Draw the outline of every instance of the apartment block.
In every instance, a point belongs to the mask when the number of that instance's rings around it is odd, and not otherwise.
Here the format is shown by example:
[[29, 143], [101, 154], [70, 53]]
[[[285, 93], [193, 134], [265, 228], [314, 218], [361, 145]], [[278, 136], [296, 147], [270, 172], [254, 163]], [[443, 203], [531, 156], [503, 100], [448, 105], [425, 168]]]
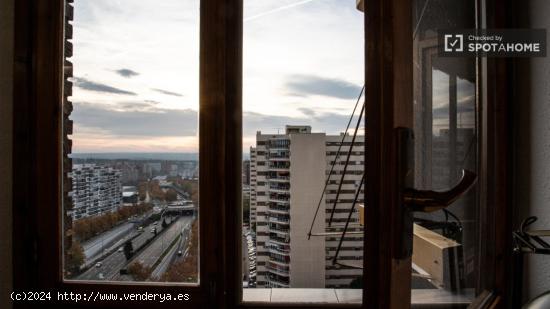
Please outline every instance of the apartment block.
[[[364, 137], [358, 137], [352, 148], [351, 145], [352, 136], [346, 136], [338, 154], [343, 135], [327, 135], [323, 133], [312, 133], [310, 126], [286, 126], [285, 134], [263, 134], [259, 131], [256, 136], [256, 146], [250, 149], [250, 196], [251, 201], [250, 222], [256, 233], [257, 261], [257, 287], [323, 288], [328, 287], [348, 287], [353, 279], [361, 275], [362, 270], [333, 264], [333, 258], [363, 173], [364, 147]], [[363, 235], [347, 235], [337, 259], [345, 262], [362, 261]], [[348, 231], [358, 231], [358, 213], [354, 211]], [[313, 232], [322, 235], [308, 238], [309, 229], [320, 201], [321, 205], [313, 226]], [[328, 223], [337, 194], [338, 198], [332, 223], [329, 228]], [[345, 161], [350, 150], [350, 162], [344, 173]], [[328, 177], [329, 181], [326, 190], [322, 192]], [[363, 195], [361, 191], [358, 202], [363, 202]]]
[[71, 214], [74, 220], [116, 210], [122, 205], [122, 198], [121, 173], [119, 170], [109, 167], [92, 164], [75, 164], [69, 176], [71, 177], [73, 186], [70, 195], [73, 201], [73, 208]]

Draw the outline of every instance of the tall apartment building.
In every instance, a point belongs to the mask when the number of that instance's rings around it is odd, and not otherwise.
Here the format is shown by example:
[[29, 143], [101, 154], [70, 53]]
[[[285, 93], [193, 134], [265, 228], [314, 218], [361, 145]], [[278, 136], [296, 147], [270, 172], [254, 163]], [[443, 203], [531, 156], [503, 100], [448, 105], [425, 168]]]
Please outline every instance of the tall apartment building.
[[[350, 163], [344, 176], [332, 226], [328, 228], [328, 222], [344, 169], [347, 154], [350, 149], [352, 137], [347, 135], [337, 160], [337, 152], [343, 135], [328, 136], [324, 133], [312, 133], [310, 126], [286, 126], [285, 134], [267, 134], [257, 133], [255, 147], [250, 147], [250, 184], [251, 197], [250, 222], [256, 233], [257, 261], [257, 287], [323, 288], [328, 287], [349, 287], [351, 281], [362, 274], [363, 270], [333, 265], [332, 260], [340, 239], [340, 235], [312, 236], [309, 240], [307, 235], [318, 205], [319, 199], [322, 198], [320, 210], [315, 221], [313, 232], [322, 233], [341, 232], [346, 220], [364, 171], [364, 136], [358, 137], [351, 151]], [[349, 260], [360, 261], [363, 256], [363, 235], [346, 235], [338, 260], [349, 262]], [[358, 212], [353, 212], [349, 231], [358, 231]], [[327, 188], [323, 194], [324, 185], [334, 161], [336, 161]], [[361, 191], [358, 202], [363, 202], [363, 195]]]
[[74, 220], [103, 213], [116, 210], [122, 205], [122, 197], [121, 174], [119, 170], [109, 167], [92, 164], [75, 164], [69, 176], [72, 178], [72, 190], [70, 193], [74, 206], [71, 214]]

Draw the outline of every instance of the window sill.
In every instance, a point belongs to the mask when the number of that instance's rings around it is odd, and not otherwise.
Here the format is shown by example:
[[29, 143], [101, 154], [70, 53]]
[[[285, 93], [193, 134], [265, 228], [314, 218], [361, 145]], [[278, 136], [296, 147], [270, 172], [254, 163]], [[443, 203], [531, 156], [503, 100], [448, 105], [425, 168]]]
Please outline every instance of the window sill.
[[[248, 303], [287, 303], [310, 304], [360, 304], [362, 299], [362, 289], [329, 289], [273, 288], [245, 288], [243, 291], [243, 302]], [[415, 307], [419, 306], [448, 305], [448, 304], [468, 306], [475, 297], [473, 289], [468, 289], [459, 294], [439, 289], [412, 289], [412, 303]]]

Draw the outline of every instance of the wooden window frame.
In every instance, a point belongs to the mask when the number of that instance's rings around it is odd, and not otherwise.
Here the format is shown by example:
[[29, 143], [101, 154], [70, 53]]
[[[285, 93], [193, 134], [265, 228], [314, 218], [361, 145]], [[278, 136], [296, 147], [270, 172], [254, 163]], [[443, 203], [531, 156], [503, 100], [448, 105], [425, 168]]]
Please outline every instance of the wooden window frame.
[[[236, 248], [239, 244], [237, 235], [231, 236], [241, 222], [236, 214], [241, 201], [240, 190], [241, 142], [241, 117], [242, 41], [234, 38], [242, 38], [242, 0], [201, 0], [200, 21], [200, 77], [199, 147], [200, 165], [199, 194], [201, 214], [200, 225], [200, 277], [198, 286], [175, 284], [151, 284], [76, 282], [64, 281], [61, 267], [62, 249], [62, 194], [64, 131], [63, 114], [64, 50], [65, 0], [17, 0], [15, 4], [14, 106], [14, 157], [13, 161], [14, 203], [14, 249], [14, 290], [25, 290], [94, 292], [139, 293], [188, 293], [191, 300], [179, 303], [133, 302], [64, 303], [58, 306], [70, 308], [80, 307], [143, 308], [171, 307], [200, 308], [224, 308], [232, 298], [230, 285], [238, 284], [235, 274], [241, 270], [231, 268], [237, 258], [229, 248]], [[30, 304], [15, 302], [15, 307], [26, 307]]]
[[[200, 224], [200, 286], [120, 284], [71, 283], [62, 282], [61, 256], [62, 146], [63, 51], [64, 0], [17, 0], [15, 4], [14, 109], [13, 204], [13, 222], [14, 290], [33, 289], [87, 291], [171, 293], [190, 293], [191, 301], [173, 305], [188, 308], [252, 308], [260, 305], [242, 303], [240, 244], [241, 214], [242, 84], [242, 0], [201, 0], [200, 25], [200, 111], [199, 115], [200, 141], [200, 205], [202, 216]], [[480, 234], [491, 246], [481, 246], [479, 265], [486, 271], [479, 275], [477, 289], [481, 296], [501, 304], [508, 303], [510, 275], [507, 265], [510, 265], [512, 208], [510, 194], [510, 129], [511, 79], [507, 74], [513, 72], [513, 60], [491, 58], [480, 59], [478, 65], [481, 120], [481, 199], [488, 206], [480, 214]], [[486, 28], [509, 27], [511, 1], [475, 0], [479, 3], [478, 22]], [[83, 307], [144, 308], [164, 307], [168, 304], [130, 302], [108, 303], [64, 304], [67, 308]], [[260, 307], [308, 308], [320, 305], [297, 305], [265, 304]], [[365, 291], [363, 297], [378, 297], [383, 291]], [[355, 308], [359, 305], [323, 305], [327, 308]], [[15, 307], [23, 307], [29, 304], [15, 303]], [[368, 300], [360, 307], [370, 307]]]

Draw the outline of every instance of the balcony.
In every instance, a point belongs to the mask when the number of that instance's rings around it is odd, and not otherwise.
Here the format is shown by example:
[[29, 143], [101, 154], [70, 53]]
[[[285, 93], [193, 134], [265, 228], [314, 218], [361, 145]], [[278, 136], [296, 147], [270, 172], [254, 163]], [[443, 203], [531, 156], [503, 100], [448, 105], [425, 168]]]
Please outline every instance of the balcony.
[[278, 276], [280, 275], [269, 274], [268, 277], [268, 284], [273, 284], [278, 285], [281, 287], [289, 287], [290, 285], [290, 281], [288, 277]]
[[290, 232], [288, 228], [281, 228], [269, 226], [268, 232], [273, 233], [281, 235], [289, 235], [289, 231]]
[[282, 255], [287, 256], [290, 254], [290, 248], [288, 244], [277, 244], [277, 243], [273, 241], [269, 241], [268, 244], [267, 248], [270, 253]]
[[290, 262], [290, 258], [287, 256], [285, 257], [289, 259], [287, 261], [279, 259], [274, 259], [274, 258], [270, 256], [269, 261], [270, 263], [278, 265], [285, 267], [285, 266], [289, 266]]
[[290, 184], [288, 183], [270, 183], [269, 185], [269, 189], [275, 190], [286, 191], [283, 193], [288, 193], [288, 190], [290, 190]]
[[282, 176], [276, 175], [278, 176], [271, 176], [267, 177], [270, 183], [289, 183], [290, 181], [290, 176]]
[[269, 202], [271, 203], [275, 203], [279, 205], [290, 205], [290, 198], [285, 198], [278, 196], [280, 197], [274, 196], [270, 196], [268, 199]]
[[286, 139], [277, 139], [273, 140], [270, 140], [268, 146], [270, 153], [273, 152], [281, 152], [288, 151], [290, 144], [290, 140]]
[[288, 192], [290, 189], [290, 184], [288, 183], [270, 183], [269, 186], [270, 191], [272, 190], [276, 192], [278, 191], [288, 194]]
[[266, 268], [272, 274], [280, 276], [284, 276], [286, 277], [290, 276], [290, 271], [287, 269], [285, 270], [284, 268], [289, 268], [287, 267], [280, 267], [268, 265]]
[[290, 242], [290, 237], [278, 237], [277, 234], [270, 234], [269, 241], [276, 244], [283, 245], [288, 245]]
[[288, 151], [270, 151], [269, 155], [268, 157], [270, 161], [289, 161], [290, 159], [290, 152]]
[[268, 166], [270, 171], [281, 171], [288, 172], [290, 168], [290, 165], [273, 165], [271, 164]]
[[268, 211], [273, 213], [280, 214], [288, 214], [290, 209], [288, 206], [280, 206], [275, 203], [274, 204], [270, 204], [269, 207]]
[[282, 216], [269, 216], [269, 222], [281, 224], [285, 225], [289, 225], [290, 223], [290, 218]]

